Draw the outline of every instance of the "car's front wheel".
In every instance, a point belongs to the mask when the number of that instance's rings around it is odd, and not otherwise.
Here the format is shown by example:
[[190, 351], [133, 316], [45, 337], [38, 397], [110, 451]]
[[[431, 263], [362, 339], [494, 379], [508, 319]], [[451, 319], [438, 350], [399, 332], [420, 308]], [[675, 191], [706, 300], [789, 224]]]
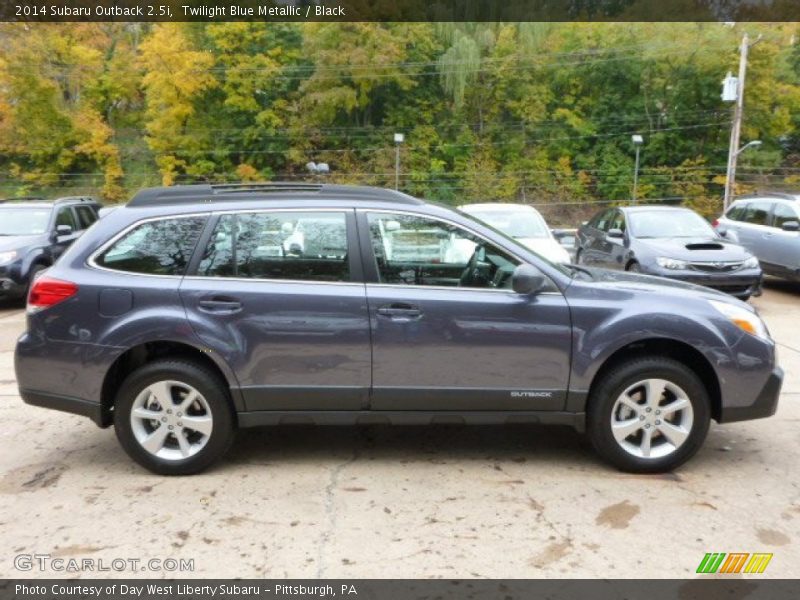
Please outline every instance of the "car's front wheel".
[[704, 442], [710, 423], [710, 404], [707, 390], [696, 374], [684, 364], [669, 358], [656, 356], [632, 359], [617, 366], [604, 375], [593, 388], [589, 402], [587, 419], [589, 437], [598, 453], [621, 470], [632, 472], [660, 472], [672, 470], [693, 456]]
[[149, 470], [162, 475], [182, 475], [196, 473], [206, 468], [225, 453], [233, 439], [235, 420], [225, 384], [216, 374], [199, 364], [179, 359], [154, 361], [139, 368], [128, 376], [119, 390], [114, 408], [114, 423], [117, 436], [121, 444], [130, 457]]

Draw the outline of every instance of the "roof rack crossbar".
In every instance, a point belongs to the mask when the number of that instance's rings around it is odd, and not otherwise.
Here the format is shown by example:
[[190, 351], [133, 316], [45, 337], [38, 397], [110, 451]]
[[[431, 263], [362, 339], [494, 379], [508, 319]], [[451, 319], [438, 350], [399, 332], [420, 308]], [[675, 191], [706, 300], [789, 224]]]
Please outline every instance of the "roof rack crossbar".
[[215, 184], [210, 186], [214, 194], [258, 191], [263, 192], [283, 192], [296, 191], [309, 192], [318, 191], [322, 188], [322, 184], [312, 183], [278, 182], [269, 182], [265, 183], [249, 183], [227, 184]]

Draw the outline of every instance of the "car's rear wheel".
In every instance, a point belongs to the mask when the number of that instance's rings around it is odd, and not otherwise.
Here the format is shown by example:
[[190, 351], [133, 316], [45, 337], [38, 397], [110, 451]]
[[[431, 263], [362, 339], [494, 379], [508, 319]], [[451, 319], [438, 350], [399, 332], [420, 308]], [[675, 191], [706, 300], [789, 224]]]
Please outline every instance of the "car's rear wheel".
[[199, 472], [221, 457], [229, 447], [233, 439], [235, 421], [225, 384], [216, 374], [198, 364], [182, 360], [162, 360], [145, 365], [129, 375], [120, 388], [114, 408], [114, 424], [118, 439], [129, 456], [146, 468], [156, 473], [166, 475], [181, 475]]
[[600, 455], [621, 470], [632, 472], [663, 472], [676, 468], [694, 455], [703, 443], [710, 424], [710, 404], [707, 390], [696, 374], [684, 364], [669, 358], [655, 356], [629, 360], [612, 369], [593, 387], [588, 408], [588, 433], [595, 448]]

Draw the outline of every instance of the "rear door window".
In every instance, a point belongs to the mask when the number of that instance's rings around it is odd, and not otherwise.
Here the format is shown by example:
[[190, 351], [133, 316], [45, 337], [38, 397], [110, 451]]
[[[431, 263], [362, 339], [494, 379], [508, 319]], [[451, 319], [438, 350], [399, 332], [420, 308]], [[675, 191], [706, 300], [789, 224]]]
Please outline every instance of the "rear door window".
[[157, 275], [183, 275], [186, 269], [206, 220], [206, 216], [195, 216], [163, 219], [145, 222], [125, 234], [94, 260], [97, 265], [105, 268], [134, 273]]
[[770, 212], [773, 204], [771, 201], [753, 201], [748, 204], [742, 220], [748, 224], [768, 226]]
[[196, 272], [200, 276], [309, 281], [341, 282], [350, 280], [345, 212], [274, 212], [228, 214], [220, 216]]

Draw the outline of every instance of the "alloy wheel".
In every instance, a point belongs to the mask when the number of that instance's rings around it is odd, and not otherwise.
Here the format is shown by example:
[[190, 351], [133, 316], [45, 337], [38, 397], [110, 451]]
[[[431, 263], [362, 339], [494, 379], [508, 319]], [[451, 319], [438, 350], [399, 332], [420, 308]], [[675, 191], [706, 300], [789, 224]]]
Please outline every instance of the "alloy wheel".
[[674, 383], [663, 379], [646, 379], [629, 386], [618, 397], [611, 412], [611, 428], [614, 439], [628, 453], [639, 458], [654, 459], [665, 457], [678, 450], [685, 442], [691, 433], [694, 420], [694, 413], [690, 399], [684, 390]]
[[149, 453], [164, 460], [175, 461], [186, 459], [196, 454], [205, 447], [209, 440], [213, 429], [213, 416], [209, 404], [200, 392], [190, 385], [175, 380], [166, 380], [153, 383], [144, 388], [136, 397], [131, 408], [130, 419], [131, 427], [136, 440]]

